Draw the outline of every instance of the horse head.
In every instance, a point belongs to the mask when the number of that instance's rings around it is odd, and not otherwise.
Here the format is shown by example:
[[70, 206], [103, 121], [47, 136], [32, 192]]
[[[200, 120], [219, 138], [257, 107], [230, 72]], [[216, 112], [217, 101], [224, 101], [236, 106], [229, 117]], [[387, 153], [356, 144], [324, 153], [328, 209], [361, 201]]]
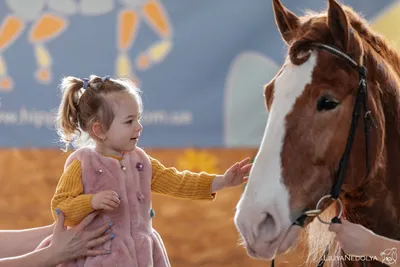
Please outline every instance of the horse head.
[[[344, 204], [344, 213], [350, 209], [351, 204], [357, 203], [364, 208], [371, 204], [372, 197], [366, 197], [366, 190], [373, 190], [371, 184], [383, 184], [389, 173], [399, 175], [400, 169], [388, 161], [388, 153], [394, 156], [395, 150], [387, 151], [389, 138], [397, 146], [400, 129], [398, 118], [400, 113], [398, 88], [400, 66], [397, 54], [386, 45], [382, 38], [372, 33], [366, 22], [350, 8], [339, 4], [334, 0], [329, 0], [327, 12], [311, 13], [300, 18], [281, 4], [280, 0], [273, 0], [273, 7], [276, 23], [282, 37], [288, 48], [286, 59], [279, 72], [264, 88], [264, 100], [269, 116], [262, 140], [245, 190], [237, 205], [235, 223], [250, 256], [257, 258], [270, 259], [277, 255], [285, 252], [296, 244], [299, 233], [296, 227], [291, 227], [296, 219], [307, 210], [314, 210], [323, 196], [330, 196], [332, 189], [337, 182], [338, 172], [343, 171], [343, 182], [337, 191]], [[370, 121], [376, 128], [368, 129], [360, 123], [352, 128], [356, 112], [365, 123], [369, 123], [365, 120], [369, 115]], [[354, 113], [361, 92], [360, 86], [369, 89], [362, 108]], [[323, 201], [317, 208], [323, 211], [333, 202]], [[349, 152], [347, 149], [350, 135], [354, 136]], [[346, 167], [342, 167], [344, 154], [347, 154]], [[305, 222], [306, 226], [316, 217], [308, 217]], [[353, 214], [362, 214], [358, 210]], [[336, 53], [329, 50], [332, 47]]]

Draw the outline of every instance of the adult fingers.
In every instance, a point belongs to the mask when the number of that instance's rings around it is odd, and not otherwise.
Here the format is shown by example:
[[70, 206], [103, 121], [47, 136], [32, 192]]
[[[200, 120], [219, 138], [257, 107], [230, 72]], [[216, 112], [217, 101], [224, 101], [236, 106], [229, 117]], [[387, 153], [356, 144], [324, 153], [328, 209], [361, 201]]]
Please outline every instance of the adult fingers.
[[84, 256], [96, 256], [101, 255], [108, 254], [110, 253], [106, 250], [87, 250]]
[[54, 228], [53, 233], [62, 232], [64, 230], [64, 226], [65, 218], [63, 213], [58, 209], [56, 209], [57, 216], [57, 220]]
[[107, 234], [92, 240], [87, 243], [87, 247], [90, 248], [92, 248], [103, 244], [107, 241], [113, 238], [113, 237], [112, 233], [111, 235], [109, 234]]
[[97, 228], [97, 229], [90, 231], [87, 235], [88, 239], [90, 240], [94, 238], [97, 238], [105, 232], [112, 227], [113, 223], [112, 222], [108, 222], [110, 223], [107, 223], [102, 226]]
[[100, 212], [95, 211], [86, 216], [75, 228], [76, 230], [81, 231], [85, 229], [93, 220], [99, 213]]
[[337, 223], [333, 223], [329, 226], [328, 230], [332, 232], [339, 233], [342, 228], [342, 225]]

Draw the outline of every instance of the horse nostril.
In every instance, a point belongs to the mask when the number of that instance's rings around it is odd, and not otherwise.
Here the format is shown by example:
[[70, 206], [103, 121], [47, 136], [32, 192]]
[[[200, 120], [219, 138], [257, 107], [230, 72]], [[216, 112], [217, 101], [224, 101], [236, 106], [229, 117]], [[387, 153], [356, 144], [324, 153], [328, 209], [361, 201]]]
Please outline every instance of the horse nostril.
[[258, 226], [258, 233], [264, 235], [262, 236], [266, 236], [269, 241], [273, 241], [273, 239], [275, 239], [278, 233], [275, 232], [277, 232], [277, 228], [276, 221], [272, 215], [270, 213], [266, 212], [261, 215], [261, 218], [260, 222]]
[[275, 225], [275, 221], [271, 214], [270, 213], [266, 213], [265, 224], [270, 225], [274, 227]]

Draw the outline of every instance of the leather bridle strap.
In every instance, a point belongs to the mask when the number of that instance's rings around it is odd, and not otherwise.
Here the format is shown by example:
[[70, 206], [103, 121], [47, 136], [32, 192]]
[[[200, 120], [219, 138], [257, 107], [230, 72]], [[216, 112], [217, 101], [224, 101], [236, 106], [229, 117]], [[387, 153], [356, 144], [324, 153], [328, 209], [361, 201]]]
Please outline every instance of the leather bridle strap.
[[[356, 69], [359, 75], [359, 86], [353, 110], [351, 123], [345, 151], [340, 161], [336, 180], [331, 191], [331, 198], [336, 199], [339, 197], [344, 180], [354, 139], [359, 118], [361, 113], [361, 109], [364, 109], [364, 131], [365, 137], [366, 159], [366, 168], [367, 172], [366, 175], [367, 177], [370, 171], [369, 146], [369, 135], [371, 123], [376, 127], [376, 125], [370, 112], [367, 107], [368, 96], [367, 85], [367, 69], [364, 65], [359, 65], [350, 57], [336, 48], [324, 44], [314, 43], [313, 46], [331, 53], [341, 58], [345, 59], [348, 64], [355, 69]], [[364, 57], [364, 62], [365, 64], [365, 55]]]

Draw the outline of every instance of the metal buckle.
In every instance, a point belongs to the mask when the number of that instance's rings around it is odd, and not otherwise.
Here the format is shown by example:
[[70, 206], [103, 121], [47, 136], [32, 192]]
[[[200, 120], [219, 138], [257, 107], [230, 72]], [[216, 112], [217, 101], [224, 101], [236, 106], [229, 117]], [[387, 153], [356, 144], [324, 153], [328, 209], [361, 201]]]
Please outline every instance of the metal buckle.
[[[339, 214], [337, 216], [337, 218], [341, 218], [343, 210], [343, 205], [340, 199], [339, 198], [335, 199], [332, 198], [332, 195], [328, 194], [328, 195], [323, 196], [318, 202], [315, 210], [319, 210], [319, 208], [324, 199], [330, 198], [334, 200], [339, 203], [339, 209], [340, 207]], [[318, 215], [316, 215], [320, 222], [324, 223], [329, 225], [333, 223], [325, 221], [319, 217], [319, 213]]]
[[315, 209], [313, 210], [309, 210], [304, 212], [305, 215], [309, 217], [315, 217], [322, 213], [323, 212], [319, 209]]
[[370, 122], [374, 128], [377, 128], [377, 125], [374, 118], [373, 117], [370, 110], [369, 110], [365, 112], [365, 114], [364, 118]]

